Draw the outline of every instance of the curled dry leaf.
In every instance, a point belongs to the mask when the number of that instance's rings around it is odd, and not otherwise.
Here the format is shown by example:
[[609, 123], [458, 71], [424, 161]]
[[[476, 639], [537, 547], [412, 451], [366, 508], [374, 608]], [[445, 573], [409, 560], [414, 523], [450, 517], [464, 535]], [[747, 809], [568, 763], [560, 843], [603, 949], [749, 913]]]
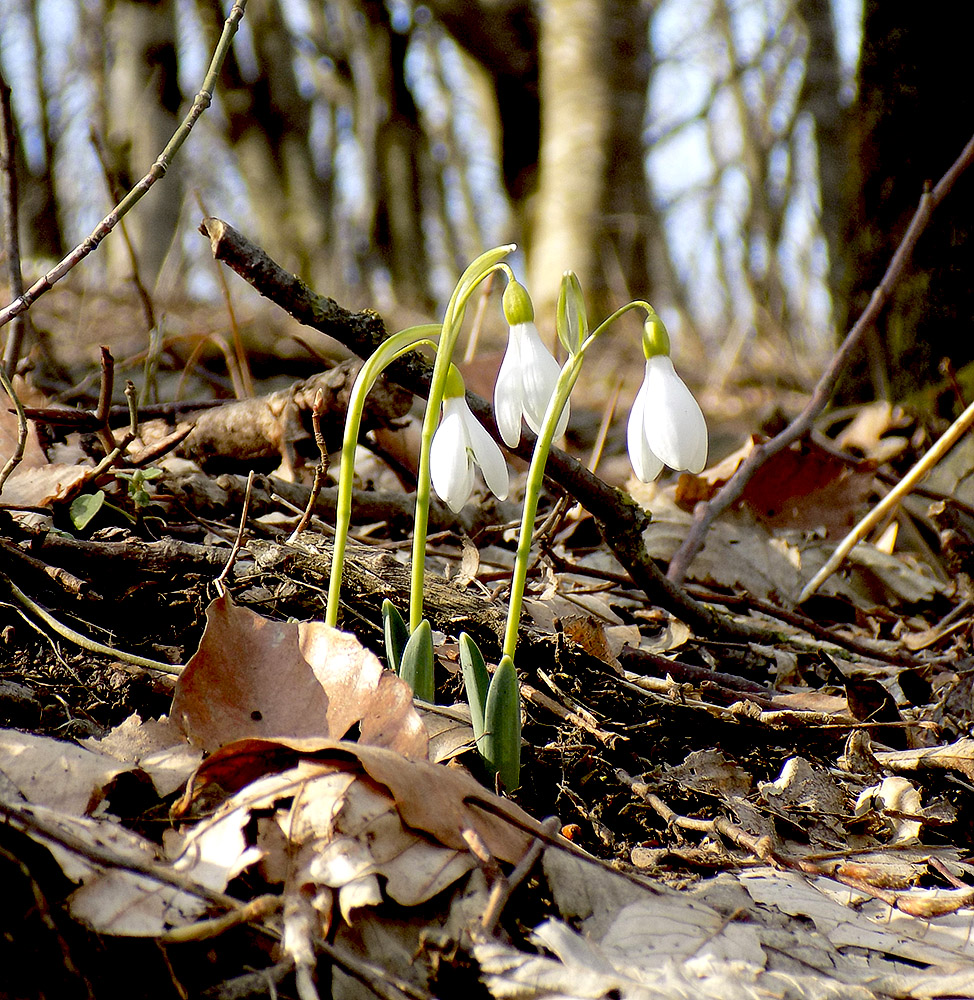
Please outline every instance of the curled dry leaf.
[[297, 623], [276, 622], [234, 604], [227, 595], [213, 601], [207, 610], [207, 624], [199, 647], [177, 681], [171, 716], [174, 723], [198, 746], [209, 752], [240, 739], [281, 737], [308, 738], [342, 738], [357, 723], [361, 742], [392, 748], [410, 757], [426, 757], [427, 737], [422, 721], [414, 708], [410, 688], [382, 666], [376, 657], [352, 636], [317, 622]]
[[[270, 882], [283, 882], [284, 949], [298, 967], [311, 972], [315, 937], [327, 936], [339, 914], [348, 923], [370, 920], [367, 911], [387, 899], [408, 907], [431, 899], [479, 864], [462, 833], [472, 828], [492, 856], [515, 865], [524, 855], [540, 825], [513, 804], [484, 790], [468, 773], [405, 757], [390, 749], [332, 740], [248, 740], [223, 747], [204, 761], [175, 815], [188, 816], [198, 804], [213, 814], [187, 829], [179, 846], [177, 864], [204, 865], [206, 872], [231, 873], [252, 862], [256, 847], [263, 876]], [[256, 820], [256, 846], [243, 841], [242, 831], [252, 829]], [[221, 842], [204, 831], [226, 830]]]
[[267, 774], [280, 773], [295, 766], [303, 757], [329, 763], [332, 768], [352, 769], [387, 788], [405, 824], [456, 850], [468, 850], [461, 831], [473, 828], [495, 858], [517, 864], [540, 827], [539, 823], [511, 802], [488, 791], [467, 772], [405, 757], [392, 749], [329, 739], [280, 739], [245, 739], [216, 751], [202, 763], [184, 795], [173, 811], [175, 818], [189, 816], [200, 803], [211, 809], [215, 799], [234, 793]]

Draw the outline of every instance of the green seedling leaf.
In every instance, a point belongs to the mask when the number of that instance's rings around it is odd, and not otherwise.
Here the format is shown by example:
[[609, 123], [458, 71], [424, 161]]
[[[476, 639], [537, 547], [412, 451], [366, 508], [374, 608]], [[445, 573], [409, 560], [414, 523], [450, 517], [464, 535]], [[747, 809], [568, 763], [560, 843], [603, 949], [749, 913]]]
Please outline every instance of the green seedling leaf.
[[382, 615], [387, 665], [395, 673], [399, 674], [403, 651], [409, 639], [409, 631], [402, 617], [394, 605], [389, 599], [384, 599], [382, 606]]
[[99, 490], [92, 494], [82, 494], [75, 498], [69, 506], [69, 517], [76, 530], [83, 530], [103, 506], [105, 499], [105, 491]]
[[503, 656], [491, 680], [487, 696], [485, 714], [485, 730], [482, 740], [482, 754], [488, 766], [495, 771], [506, 790], [513, 791], [519, 786], [521, 730], [520, 697], [518, 680], [513, 661], [510, 656]]
[[424, 619], [409, 637], [402, 654], [399, 676], [410, 685], [416, 698], [432, 704], [434, 700], [432, 632], [428, 620]]
[[485, 728], [485, 712], [489, 681], [489, 677], [483, 656], [473, 639], [467, 633], [461, 633], [459, 640], [459, 652], [463, 679], [470, 711], [474, 735], [479, 747]]

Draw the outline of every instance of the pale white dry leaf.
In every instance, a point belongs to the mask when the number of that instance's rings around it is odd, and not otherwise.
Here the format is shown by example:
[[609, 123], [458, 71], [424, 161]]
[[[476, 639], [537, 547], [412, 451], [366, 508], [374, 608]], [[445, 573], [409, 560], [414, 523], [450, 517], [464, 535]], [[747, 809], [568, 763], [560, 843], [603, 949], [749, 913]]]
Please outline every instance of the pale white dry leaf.
[[440, 763], [452, 759], [473, 748], [475, 742], [470, 717], [469, 705], [465, 703], [451, 706], [442, 706], [428, 707], [422, 704], [417, 704], [417, 709], [426, 729], [429, 740], [428, 754], [431, 763]]
[[145, 937], [156, 937], [170, 929], [191, 923], [204, 913], [207, 907], [206, 901], [191, 893], [185, 892], [142, 875], [120, 869], [110, 869], [84, 883], [69, 899], [71, 915], [99, 933], [106, 934]]
[[873, 754], [879, 763], [892, 770], [902, 772], [911, 772], [927, 769], [957, 771], [969, 780], [974, 781], [974, 739], [966, 737], [944, 746], [901, 751], [883, 752], [878, 751]]
[[784, 809], [797, 807], [836, 817], [846, 811], [845, 797], [835, 780], [823, 769], [814, 767], [804, 758], [792, 757], [785, 762], [777, 779], [773, 782], [759, 782], [759, 789], [766, 801]]
[[167, 718], [143, 721], [137, 713], [133, 713], [101, 739], [91, 738], [80, 741], [85, 747], [95, 752], [110, 756], [122, 762], [135, 764], [148, 775], [158, 795], [164, 798], [185, 784], [202, 759], [202, 752], [192, 747], [181, 732], [173, 726]]
[[[884, 813], [891, 812], [919, 815], [922, 809], [921, 799], [918, 790], [909, 780], [900, 776], [889, 776], [880, 783], [863, 790], [858, 797], [855, 807], [855, 815], [860, 815], [872, 808]], [[918, 842], [923, 826], [922, 822], [898, 816], [883, 815], [893, 832], [891, 844], [905, 844]]]
[[720, 750], [704, 750], [690, 753], [679, 766], [665, 768], [664, 777], [668, 780], [677, 782], [681, 786], [705, 793], [726, 796], [742, 796], [750, 793], [752, 782], [751, 775], [739, 766], [727, 760]]
[[66, 814], [79, 816], [91, 813], [102, 800], [107, 788], [119, 774], [133, 770], [134, 764], [121, 762], [109, 756], [73, 744], [43, 736], [28, 734], [13, 730], [1, 730], [0, 735], [0, 769], [28, 802], [51, 807]]
[[[946, 940], [930, 933], [931, 925], [937, 925], [943, 918], [923, 920], [904, 914], [905, 920], [893, 931], [891, 921], [897, 913], [892, 907], [878, 901], [865, 912], [862, 908], [863, 894], [856, 893], [824, 878], [809, 879], [797, 873], [775, 871], [765, 868], [743, 873], [738, 876], [747, 892], [755, 902], [776, 908], [780, 912], [810, 920], [835, 948], [862, 948], [872, 950], [876, 955], [934, 967], [939, 970], [949, 970], [962, 963], [974, 969], [974, 913], [968, 910], [965, 915], [967, 934], [966, 940], [951, 936]], [[870, 962], [875, 965], [878, 959], [871, 957]]]

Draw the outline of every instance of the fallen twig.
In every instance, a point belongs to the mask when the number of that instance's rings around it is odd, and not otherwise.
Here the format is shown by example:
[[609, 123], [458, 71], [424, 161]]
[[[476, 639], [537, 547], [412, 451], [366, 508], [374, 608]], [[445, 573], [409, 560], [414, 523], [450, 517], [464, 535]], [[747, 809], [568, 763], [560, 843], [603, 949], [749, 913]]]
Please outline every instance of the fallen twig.
[[825, 564], [805, 586], [798, 598], [799, 605], [814, 593], [821, 585], [842, 563], [849, 553], [887, 513], [895, 507], [912, 489], [949, 451], [974, 423], [974, 403], [972, 403], [903, 478], [842, 540]]

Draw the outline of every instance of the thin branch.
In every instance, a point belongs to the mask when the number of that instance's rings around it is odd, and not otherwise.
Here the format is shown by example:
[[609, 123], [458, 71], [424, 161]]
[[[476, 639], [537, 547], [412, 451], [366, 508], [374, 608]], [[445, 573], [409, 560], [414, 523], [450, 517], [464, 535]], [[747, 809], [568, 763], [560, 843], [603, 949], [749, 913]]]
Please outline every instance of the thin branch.
[[924, 191], [908, 228], [883, 277], [873, 293], [867, 306], [831, 360], [802, 412], [780, 433], [767, 442], [757, 445], [713, 499], [697, 506], [692, 524], [683, 542], [671, 561], [667, 576], [676, 585], [682, 584], [693, 560], [702, 547], [706, 533], [714, 520], [740, 498], [751, 479], [762, 465], [810, 430], [814, 421], [826, 407], [852, 354], [866, 333], [876, 321], [887, 302], [933, 212], [945, 198], [958, 178], [974, 162], [974, 137], [971, 138], [958, 158], [933, 189]]
[[[19, 236], [19, 197], [16, 164], [16, 137], [11, 106], [11, 91], [0, 70], [0, 186], [2, 190], [2, 203], [0, 207], [4, 220], [3, 238], [7, 255], [8, 273], [11, 294], [19, 296], [23, 295], [23, 282]], [[18, 317], [16, 322], [12, 325], [3, 355], [2, 367], [11, 378], [16, 369], [26, 329], [26, 317]]]
[[0, 328], [28, 309], [36, 299], [46, 292], [100, 245], [102, 241], [149, 190], [154, 183], [165, 175], [175, 155], [188, 137], [197, 120], [210, 105], [220, 70], [229, 50], [231, 42], [246, 8], [247, 0], [236, 0], [226, 20], [221, 38], [215, 50], [201, 89], [196, 96], [189, 112], [163, 151], [146, 174], [96, 227], [89, 236], [33, 285], [0, 311]]
[[0, 382], [13, 403], [16, 410], [18, 422], [18, 438], [16, 447], [0, 472], [0, 494], [7, 480], [17, 466], [23, 459], [29, 432], [25, 410], [11, 383], [4, 366], [0, 365]]

